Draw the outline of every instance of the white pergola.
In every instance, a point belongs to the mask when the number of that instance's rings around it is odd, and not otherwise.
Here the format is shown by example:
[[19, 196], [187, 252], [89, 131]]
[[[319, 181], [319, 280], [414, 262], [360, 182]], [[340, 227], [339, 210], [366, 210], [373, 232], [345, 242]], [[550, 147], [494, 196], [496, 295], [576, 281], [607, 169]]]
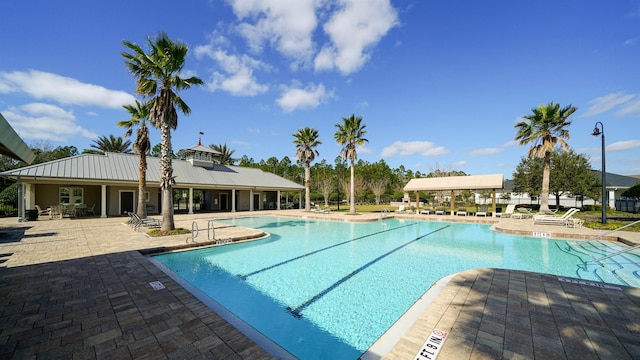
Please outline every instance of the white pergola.
[[450, 177], [421, 178], [411, 179], [404, 188], [405, 192], [415, 191], [416, 195], [416, 208], [418, 208], [419, 200], [418, 191], [442, 191], [451, 190], [451, 215], [455, 210], [455, 190], [492, 190], [492, 213], [495, 217], [496, 209], [496, 189], [503, 189], [503, 174], [491, 174], [489, 175], [452, 176]]

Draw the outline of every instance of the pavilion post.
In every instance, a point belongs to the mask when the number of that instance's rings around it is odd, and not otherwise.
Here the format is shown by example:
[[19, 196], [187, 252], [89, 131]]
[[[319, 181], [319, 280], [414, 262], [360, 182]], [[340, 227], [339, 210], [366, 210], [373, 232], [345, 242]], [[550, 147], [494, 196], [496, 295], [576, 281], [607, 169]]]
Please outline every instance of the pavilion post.
[[454, 190], [451, 190], [451, 202], [450, 200], [451, 206], [451, 211], [450, 215], [454, 215], [455, 203], [455, 194]]

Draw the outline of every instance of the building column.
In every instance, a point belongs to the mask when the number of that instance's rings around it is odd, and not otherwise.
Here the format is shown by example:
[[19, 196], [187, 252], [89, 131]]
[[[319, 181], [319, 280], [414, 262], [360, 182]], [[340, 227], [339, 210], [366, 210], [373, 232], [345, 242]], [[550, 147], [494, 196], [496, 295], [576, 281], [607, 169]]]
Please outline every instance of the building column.
[[277, 210], [280, 210], [281, 208], [281, 203], [280, 199], [281, 193], [278, 189], [277, 194], [277, 199], [276, 204]]
[[101, 184], [101, 218], [106, 218], [107, 216], [107, 185], [103, 184], [102, 186]]
[[232, 212], [236, 212], [236, 190], [234, 189], [232, 189], [232, 200], [231, 198], [232, 206]]
[[416, 214], [418, 214], [420, 212], [419, 205], [419, 191], [417, 191], [415, 192], [416, 196], [416, 207], [415, 205], [416, 210]]
[[249, 210], [250, 212], [254, 211], [254, 207], [253, 190], [252, 188], [248, 190], [250, 190], [249, 197]]
[[496, 200], [496, 191], [494, 188], [492, 191], [492, 217], [496, 217], [496, 211], [497, 207]]
[[189, 197], [188, 210], [188, 214], [193, 214], [193, 189], [191, 186], [189, 189]]
[[454, 190], [451, 190], [451, 215], [455, 215], [455, 194]]

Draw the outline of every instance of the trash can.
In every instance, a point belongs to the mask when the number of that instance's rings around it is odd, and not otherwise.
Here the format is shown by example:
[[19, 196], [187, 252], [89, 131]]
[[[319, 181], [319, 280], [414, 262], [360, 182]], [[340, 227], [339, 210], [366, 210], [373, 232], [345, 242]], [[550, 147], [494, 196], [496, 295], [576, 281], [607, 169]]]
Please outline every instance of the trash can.
[[38, 217], [38, 210], [32, 209], [28, 210], [25, 210], [25, 217], [27, 221], [36, 221]]

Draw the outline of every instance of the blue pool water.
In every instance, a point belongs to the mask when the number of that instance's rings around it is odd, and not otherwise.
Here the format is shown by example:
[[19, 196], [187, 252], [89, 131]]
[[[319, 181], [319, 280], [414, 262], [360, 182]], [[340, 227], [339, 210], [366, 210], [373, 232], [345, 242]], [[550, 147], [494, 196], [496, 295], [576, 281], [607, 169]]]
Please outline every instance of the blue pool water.
[[640, 256], [629, 254], [609, 260], [611, 265], [606, 267], [588, 263], [592, 257], [599, 257], [600, 245], [594, 244], [595, 249], [562, 240], [525, 237], [492, 232], [488, 225], [391, 219], [369, 223], [354, 223], [271, 217], [252, 217], [217, 220], [228, 224], [261, 229], [272, 235], [266, 239], [223, 246], [158, 255], [155, 259], [255, 329], [298, 358], [307, 359], [356, 359], [365, 351], [419, 298], [439, 279], [450, 274], [469, 269], [490, 267], [530, 271], [622, 284], [640, 280], [638, 275]]

